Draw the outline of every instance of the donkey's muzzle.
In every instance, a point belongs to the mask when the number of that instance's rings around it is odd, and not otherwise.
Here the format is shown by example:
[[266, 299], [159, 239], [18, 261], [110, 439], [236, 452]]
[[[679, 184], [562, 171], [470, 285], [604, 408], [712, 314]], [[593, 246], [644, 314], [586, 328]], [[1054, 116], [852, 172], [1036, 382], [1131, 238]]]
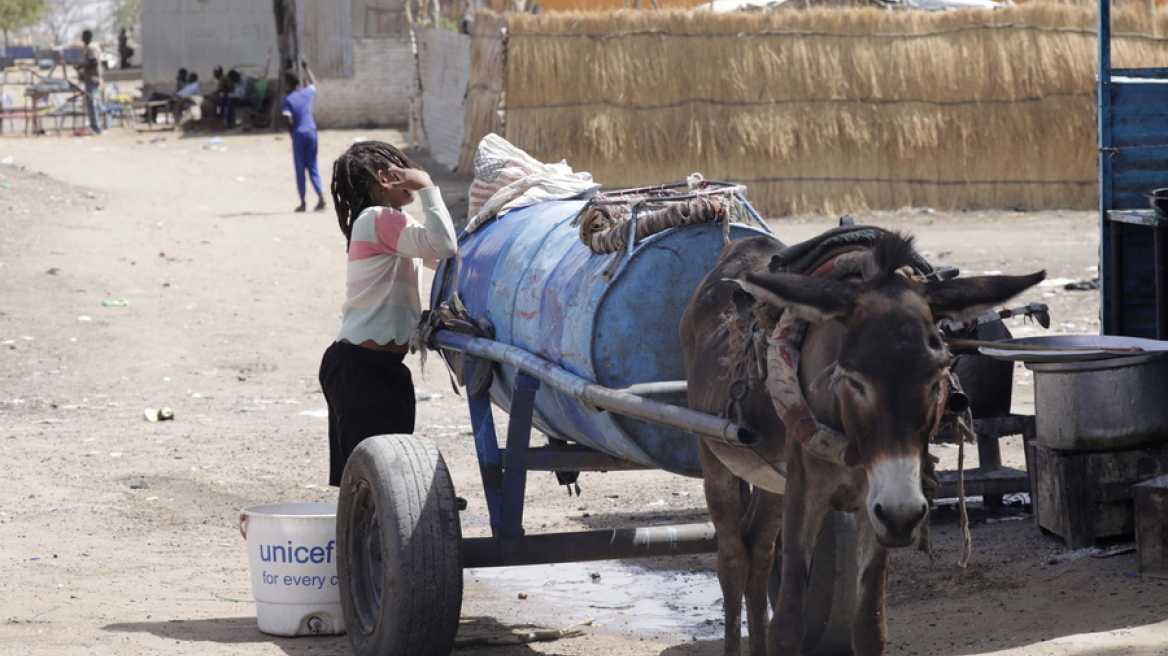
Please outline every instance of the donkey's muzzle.
[[908, 507], [902, 506], [894, 509], [885, 507], [880, 504], [875, 504], [872, 508], [872, 516], [880, 525], [883, 530], [877, 530], [878, 541], [885, 547], [894, 548], [909, 546], [915, 542], [916, 530], [925, 519], [928, 511], [928, 503], [923, 503], [918, 507]]

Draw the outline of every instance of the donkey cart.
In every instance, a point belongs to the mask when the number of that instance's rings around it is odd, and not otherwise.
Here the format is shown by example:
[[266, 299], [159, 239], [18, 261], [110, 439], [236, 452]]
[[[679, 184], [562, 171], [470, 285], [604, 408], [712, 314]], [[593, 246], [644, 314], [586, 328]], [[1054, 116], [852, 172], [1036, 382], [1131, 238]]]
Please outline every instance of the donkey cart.
[[[554, 201], [516, 210], [463, 232], [459, 257], [440, 266], [432, 290], [427, 345], [440, 351], [466, 391], [492, 536], [462, 539], [458, 512], [466, 507], [456, 495], [442, 455], [431, 441], [415, 436], [382, 436], [366, 440], [351, 457], [340, 490], [337, 531], [341, 596], [352, 645], [359, 656], [449, 654], [458, 627], [462, 589], [462, 569], [715, 552], [717, 544], [711, 523], [526, 535], [522, 523], [527, 471], [552, 471], [563, 485], [573, 485], [580, 472], [659, 469], [689, 477], [701, 476], [697, 436], [740, 447], [753, 445], [758, 435], [731, 419], [686, 408], [685, 369], [677, 327], [691, 296], [728, 242], [771, 232], [743, 197], [743, 187], [700, 180], [689, 184], [628, 190], [584, 200]], [[850, 514], [833, 513], [818, 543], [806, 596], [804, 654], [848, 654], [856, 591], [855, 522]], [[509, 413], [504, 447], [496, 436], [492, 405]], [[547, 445], [532, 446], [532, 427], [547, 435]]]

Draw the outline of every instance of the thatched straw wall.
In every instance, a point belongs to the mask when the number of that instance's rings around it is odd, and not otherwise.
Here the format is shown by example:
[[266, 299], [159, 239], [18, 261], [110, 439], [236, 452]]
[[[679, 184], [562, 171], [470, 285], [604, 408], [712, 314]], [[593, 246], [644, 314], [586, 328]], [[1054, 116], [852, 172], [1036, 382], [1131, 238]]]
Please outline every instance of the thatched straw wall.
[[465, 108], [464, 139], [457, 169], [461, 171], [473, 171], [474, 156], [479, 140], [488, 133], [503, 133], [502, 120], [499, 111], [502, 100], [505, 58], [504, 40], [499, 37], [506, 24], [505, 16], [489, 12], [480, 12], [476, 17], [470, 52], [470, 70], [466, 92]]
[[[680, 180], [695, 170], [708, 178], [745, 182], [758, 209], [769, 215], [929, 206], [936, 208], [1093, 208], [1096, 196], [1094, 73], [1097, 64], [1093, 7], [1033, 3], [995, 11], [924, 12], [871, 9], [781, 11], [769, 14], [635, 11], [506, 16], [504, 99], [504, 137], [543, 161], [565, 160], [577, 170], [587, 170], [606, 186], [628, 186]], [[1116, 67], [1168, 66], [1168, 41], [1132, 34], [1113, 38]], [[1115, 32], [1153, 33], [1143, 5], [1115, 9]]]

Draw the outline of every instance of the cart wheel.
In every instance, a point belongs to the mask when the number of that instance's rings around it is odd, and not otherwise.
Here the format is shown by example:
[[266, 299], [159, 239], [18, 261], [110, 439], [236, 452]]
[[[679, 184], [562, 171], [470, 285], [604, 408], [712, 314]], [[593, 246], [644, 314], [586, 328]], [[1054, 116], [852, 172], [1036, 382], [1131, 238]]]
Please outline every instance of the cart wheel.
[[[856, 528], [854, 515], [831, 510], [827, 517], [813, 556], [804, 606], [805, 630], [801, 654], [808, 656], [852, 656], [851, 635], [854, 622], [858, 579], [858, 568], [856, 558]], [[782, 561], [781, 550], [776, 550], [776, 557], [768, 588], [772, 607], [777, 599]]]
[[458, 627], [462, 597], [462, 562], [460, 525], [452, 482], [441, 454], [430, 441], [410, 435], [386, 435], [367, 438], [353, 451], [345, 467], [338, 500], [337, 529], [339, 593], [352, 648], [357, 656], [449, 656]]

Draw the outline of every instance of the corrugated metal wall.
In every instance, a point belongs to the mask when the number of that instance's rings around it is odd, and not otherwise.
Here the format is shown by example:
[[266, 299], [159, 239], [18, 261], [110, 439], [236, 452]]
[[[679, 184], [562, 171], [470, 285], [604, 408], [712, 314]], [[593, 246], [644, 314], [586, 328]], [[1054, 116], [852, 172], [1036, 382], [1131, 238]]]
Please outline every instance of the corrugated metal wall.
[[173, 90], [176, 70], [181, 67], [197, 72], [206, 90], [210, 91], [213, 66], [246, 68], [248, 73], [261, 73], [270, 53], [269, 75], [274, 75], [277, 68], [277, 40], [271, 0], [144, 0], [142, 10], [141, 51], [144, 86], [156, 86], [163, 90]]
[[[403, 14], [402, 0], [297, 0], [301, 46], [319, 83], [315, 109], [317, 124], [322, 128], [406, 125], [410, 98], [415, 88], [416, 67], [409, 31], [403, 31], [404, 23], [396, 18]], [[275, 80], [280, 72], [276, 27], [271, 0], [143, 0], [142, 24], [143, 85], [173, 92], [175, 73], [180, 66], [198, 72], [205, 94], [213, 89], [211, 72], [214, 66], [237, 67], [255, 77], [266, 73], [269, 80]]]
[[298, 31], [301, 50], [310, 63], [313, 73], [320, 78], [354, 77], [352, 3], [333, 0], [297, 0]]
[[421, 118], [425, 145], [435, 161], [451, 169], [457, 168], [461, 153], [465, 122], [465, 105], [470, 72], [471, 50], [471, 37], [453, 32], [422, 27], [417, 29], [421, 101]]

